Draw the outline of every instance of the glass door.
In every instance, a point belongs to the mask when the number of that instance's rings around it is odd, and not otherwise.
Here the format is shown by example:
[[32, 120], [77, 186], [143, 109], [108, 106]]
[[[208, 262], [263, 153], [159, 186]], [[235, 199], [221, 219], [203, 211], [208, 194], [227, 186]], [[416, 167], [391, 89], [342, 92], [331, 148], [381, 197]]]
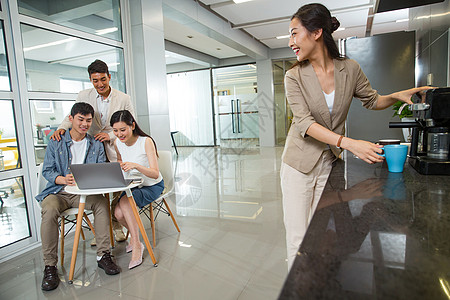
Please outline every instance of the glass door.
[[292, 112], [289, 107], [285, 94], [284, 85], [284, 76], [288, 69], [289, 70], [296, 61], [297, 60], [281, 60], [279, 61], [274, 61], [272, 69], [275, 95], [274, 93], [275, 103], [275, 113], [276, 141], [276, 145], [280, 146], [284, 146], [287, 134], [291, 124], [292, 120]]
[[257, 97], [257, 77], [255, 64], [249, 64], [240, 66], [226, 67], [213, 69], [213, 84], [216, 128], [215, 128], [217, 144], [224, 148], [242, 148], [255, 147], [259, 146], [259, 115]]
[[170, 116], [170, 125], [176, 146], [214, 146], [212, 109], [211, 96], [211, 88], [210, 69], [170, 74], [167, 75], [168, 97]]

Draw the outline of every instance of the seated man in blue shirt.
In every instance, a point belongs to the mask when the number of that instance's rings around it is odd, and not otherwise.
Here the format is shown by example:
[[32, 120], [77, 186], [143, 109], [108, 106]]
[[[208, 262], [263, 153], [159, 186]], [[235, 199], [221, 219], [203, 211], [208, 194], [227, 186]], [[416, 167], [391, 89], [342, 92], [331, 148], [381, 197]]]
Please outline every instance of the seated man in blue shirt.
[[[79, 206], [79, 196], [66, 193], [63, 188], [67, 185], [75, 185], [74, 178], [70, 171], [70, 164], [91, 163], [100, 163], [105, 162], [105, 156], [103, 144], [87, 134], [93, 120], [94, 110], [90, 104], [82, 102], [77, 102], [72, 107], [69, 119], [73, 127], [62, 136], [61, 143], [50, 139], [45, 155], [42, 173], [48, 182], [45, 188], [36, 198], [41, 204], [41, 234], [43, 255], [45, 266], [42, 289], [47, 291], [55, 289], [60, 284], [56, 266], [58, 258], [57, 253], [59, 235], [58, 230], [58, 218], [65, 209]], [[97, 251], [97, 258], [98, 266], [105, 270], [106, 274], [111, 275], [120, 273], [119, 267], [113, 262], [110, 252], [109, 225], [109, 201], [101, 195], [87, 196], [85, 208], [93, 211], [95, 232], [98, 246]]]

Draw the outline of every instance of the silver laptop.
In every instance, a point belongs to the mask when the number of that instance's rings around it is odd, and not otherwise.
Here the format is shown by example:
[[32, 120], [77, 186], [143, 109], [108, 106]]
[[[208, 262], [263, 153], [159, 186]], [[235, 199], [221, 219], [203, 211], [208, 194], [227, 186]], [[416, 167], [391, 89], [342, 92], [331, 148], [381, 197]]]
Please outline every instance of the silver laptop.
[[121, 187], [125, 187], [129, 185], [134, 179], [125, 179], [122, 172], [119, 162], [111, 162], [109, 163], [102, 163], [80, 164], [72, 164], [70, 167], [78, 188], [82, 190], [85, 189], [114, 188]]

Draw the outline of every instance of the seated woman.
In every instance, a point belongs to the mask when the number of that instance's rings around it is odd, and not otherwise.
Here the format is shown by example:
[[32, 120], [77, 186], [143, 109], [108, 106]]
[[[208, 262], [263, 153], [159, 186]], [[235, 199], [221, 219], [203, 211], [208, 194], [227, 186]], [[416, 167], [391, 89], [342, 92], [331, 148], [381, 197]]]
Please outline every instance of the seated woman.
[[[158, 156], [155, 142], [152, 138], [141, 130], [130, 112], [126, 110], [122, 110], [114, 113], [111, 117], [110, 124], [117, 138], [115, 142], [115, 149], [117, 153], [117, 159], [120, 164], [123, 171], [127, 172], [127, 177], [138, 176], [143, 179], [142, 184], [137, 187], [132, 189], [132, 194], [137, 206], [141, 208], [149, 204], [160, 196], [164, 188], [164, 182], [161, 174], [159, 171], [157, 159]], [[115, 216], [120, 223], [127, 228], [130, 233], [131, 237], [130, 243], [127, 247], [127, 252], [132, 251], [132, 257], [129, 265], [129, 269], [139, 266], [142, 262], [142, 258], [144, 249], [144, 244], [140, 242], [139, 237], [138, 225], [135, 219], [129, 202], [124, 192], [115, 209]]]

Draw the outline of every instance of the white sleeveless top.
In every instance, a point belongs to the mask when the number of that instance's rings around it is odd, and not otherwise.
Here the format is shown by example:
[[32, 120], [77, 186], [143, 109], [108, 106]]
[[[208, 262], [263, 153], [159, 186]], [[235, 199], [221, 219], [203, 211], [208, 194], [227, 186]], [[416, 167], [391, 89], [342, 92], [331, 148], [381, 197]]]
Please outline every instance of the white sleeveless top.
[[[115, 143], [120, 154], [123, 162], [133, 162], [148, 168], [149, 164], [147, 156], [145, 150], [145, 142], [148, 137], [139, 136], [136, 142], [132, 146], [128, 146], [123, 142], [118, 139], [116, 139]], [[140, 186], [150, 186], [154, 185], [158, 183], [163, 179], [160, 172], [157, 179], [150, 178], [144, 175], [135, 169], [125, 172], [125, 177], [135, 177], [137, 176], [143, 178], [143, 182]]]
[[330, 114], [331, 114], [334, 103], [335, 94], [335, 90], [333, 90], [330, 94], [326, 94], [323, 90], [323, 93], [325, 97]]

